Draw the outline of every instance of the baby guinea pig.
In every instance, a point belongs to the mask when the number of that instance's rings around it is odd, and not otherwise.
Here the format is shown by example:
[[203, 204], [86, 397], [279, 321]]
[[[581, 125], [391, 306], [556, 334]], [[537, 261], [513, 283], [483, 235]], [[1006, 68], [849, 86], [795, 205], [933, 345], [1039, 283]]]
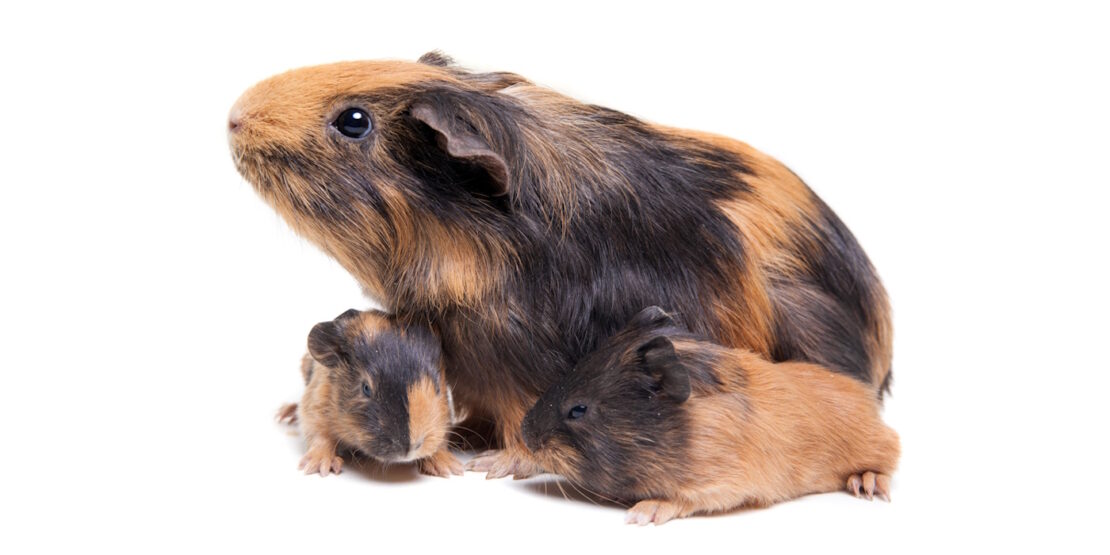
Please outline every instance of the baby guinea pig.
[[353, 309], [345, 312], [333, 321], [320, 323], [313, 327], [308, 338], [308, 353], [301, 364], [306, 386], [299, 410], [289, 404], [279, 412], [279, 419], [294, 420], [294, 413], [300, 420], [308, 451], [299, 464], [307, 474], [318, 473], [323, 476], [341, 471], [343, 461], [337, 452], [341, 447], [386, 463], [416, 461], [421, 473], [437, 476], [462, 475], [463, 466], [448, 450], [447, 434], [454, 421], [450, 391], [444, 378], [440, 342], [430, 330], [421, 326], [398, 326], [386, 314], [376, 311], [361, 312]]
[[745, 505], [765, 505], [811, 493], [835, 491], [847, 487], [850, 493], [889, 500], [890, 477], [901, 451], [897, 434], [881, 422], [874, 391], [857, 380], [810, 363], [772, 363], [748, 351], [723, 347], [682, 330], [661, 308], [646, 308], [542, 395], [523, 420], [522, 431], [527, 445], [540, 464], [586, 490], [618, 502], [637, 502], [627, 513], [627, 523], [656, 524], [697, 513], [723, 511]]

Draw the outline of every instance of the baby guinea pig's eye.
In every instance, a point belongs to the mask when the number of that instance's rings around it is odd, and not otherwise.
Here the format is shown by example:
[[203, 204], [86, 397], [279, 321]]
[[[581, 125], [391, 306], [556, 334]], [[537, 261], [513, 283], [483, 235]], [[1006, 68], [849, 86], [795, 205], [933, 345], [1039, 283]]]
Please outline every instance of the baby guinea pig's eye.
[[362, 385], [362, 392], [366, 397], [370, 397], [372, 396], [372, 392], [370, 387], [369, 384], [364, 382]]
[[568, 419], [572, 420], [580, 418], [585, 415], [588, 407], [584, 405], [577, 405], [570, 410], [567, 416]]
[[341, 113], [333, 123], [333, 125], [339, 132], [348, 137], [355, 139], [361, 139], [366, 137], [369, 133], [371, 129], [371, 123], [369, 114], [365, 111], [358, 108], [348, 108]]

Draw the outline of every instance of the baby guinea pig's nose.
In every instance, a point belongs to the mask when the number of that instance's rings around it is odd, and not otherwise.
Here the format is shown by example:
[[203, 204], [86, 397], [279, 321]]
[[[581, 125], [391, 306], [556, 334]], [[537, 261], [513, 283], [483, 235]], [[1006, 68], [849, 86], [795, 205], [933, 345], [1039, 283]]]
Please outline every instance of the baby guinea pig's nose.
[[541, 447], [541, 443], [538, 439], [535, 427], [534, 419], [531, 414], [528, 414], [522, 424], [522, 435], [526, 446], [531, 452], [535, 452]]

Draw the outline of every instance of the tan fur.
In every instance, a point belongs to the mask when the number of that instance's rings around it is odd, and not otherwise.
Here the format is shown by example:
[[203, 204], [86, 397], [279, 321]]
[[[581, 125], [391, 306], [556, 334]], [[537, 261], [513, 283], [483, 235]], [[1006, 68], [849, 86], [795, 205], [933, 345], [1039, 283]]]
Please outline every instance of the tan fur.
[[[719, 368], [724, 384], [718, 393], [696, 393], [687, 401], [690, 435], [689, 474], [685, 476], [660, 475], [656, 496], [678, 507], [677, 516], [728, 510], [743, 505], [766, 505], [807, 494], [843, 490], [849, 476], [869, 471], [888, 476], [895, 470], [900, 451], [898, 435], [882, 423], [872, 390], [857, 381], [815, 365], [802, 363], [772, 363], [748, 351], [722, 349]], [[680, 353], [687, 346], [675, 343]]]
[[337, 454], [340, 433], [336, 428], [335, 420], [337, 403], [333, 399], [334, 392], [328, 375], [330, 370], [326, 367], [315, 362], [309, 355], [305, 355], [303, 368], [310, 367], [311, 378], [306, 386], [298, 412], [298, 417], [307, 448], [306, 454], [300, 463], [300, 467], [310, 474], [318, 472], [322, 475], [339, 471], [331, 468], [332, 462], [339, 458]]
[[384, 61], [368, 62], [354, 61], [330, 64], [292, 70], [272, 77], [247, 90], [232, 107], [231, 115], [242, 123], [253, 122], [239, 130], [243, 142], [257, 147], [278, 144], [286, 145], [303, 143], [305, 131], [318, 128], [320, 112], [330, 107], [330, 102], [349, 94], [367, 92], [367, 83], [372, 83], [372, 89], [383, 89], [425, 80], [458, 81], [442, 68], [401, 61]]
[[[431, 455], [442, 448], [446, 448], [447, 439], [446, 432], [451, 425], [446, 396], [436, 392], [436, 384], [429, 379], [423, 379], [410, 386], [408, 393], [408, 407], [410, 412], [409, 427], [410, 442], [415, 446], [419, 444], [420, 448], [412, 450], [409, 456], [413, 459], [420, 459]], [[446, 387], [446, 383], [440, 383], [440, 390]]]

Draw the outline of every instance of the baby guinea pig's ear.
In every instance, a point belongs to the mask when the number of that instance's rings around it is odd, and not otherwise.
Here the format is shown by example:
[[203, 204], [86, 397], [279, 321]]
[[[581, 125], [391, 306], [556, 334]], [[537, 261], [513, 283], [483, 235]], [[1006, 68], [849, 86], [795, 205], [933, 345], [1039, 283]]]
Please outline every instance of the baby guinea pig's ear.
[[310, 332], [308, 339], [308, 350], [313, 359], [325, 366], [332, 368], [338, 367], [346, 358], [345, 348], [346, 342], [341, 330], [335, 321], [317, 323]]
[[662, 336], [658, 336], [643, 344], [638, 350], [640, 358], [640, 369], [649, 375], [654, 382], [658, 391], [679, 403], [685, 402], [689, 398], [691, 391], [689, 372], [678, 358], [673, 345], [669, 338]]
[[336, 321], [345, 320], [355, 317], [363, 313], [357, 309], [352, 308], [345, 311], [335, 318]]
[[477, 166], [484, 170], [489, 177], [489, 186], [483, 191], [495, 197], [508, 194], [510, 169], [503, 157], [492, 149], [488, 140], [481, 135], [475, 125], [466, 121], [464, 109], [448, 95], [429, 94], [414, 103], [410, 109], [410, 115], [435, 131], [439, 148], [451, 156], [463, 162]]

